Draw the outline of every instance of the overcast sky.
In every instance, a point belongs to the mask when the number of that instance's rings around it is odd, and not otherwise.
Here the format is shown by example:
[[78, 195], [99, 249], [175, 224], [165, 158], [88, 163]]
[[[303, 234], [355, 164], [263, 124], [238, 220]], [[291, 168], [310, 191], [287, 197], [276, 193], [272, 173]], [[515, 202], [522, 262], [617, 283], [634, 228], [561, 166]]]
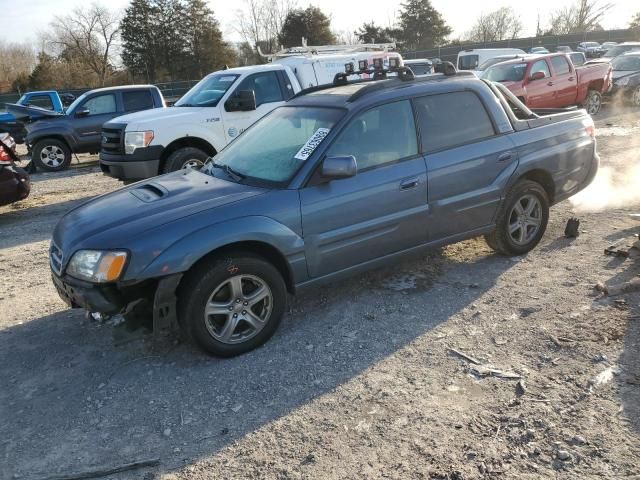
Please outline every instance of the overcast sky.
[[[504, 6], [512, 5], [520, 16], [525, 27], [524, 36], [535, 35], [536, 17], [540, 13], [544, 25], [549, 12], [574, 2], [574, 0], [432, 0], [432, 4], [441, 12], [448, 23], [454, 29], [454, 37], [468, 31], [477, 16]], [[0, 0], [0, 10], [2, 17], [2, 26], [0, 30], [0, 39], [7, 41], [36, 41], [38, 31], [44, 30], [53, 16], [63, 14], [78, 6], [86, 5], [91, 2], [87, 0]], [[402, 0], [318, 0], [312, 1], [298, 0], [298, 6], [305, 7], [310, 4], [314, 4], [331, 16], [333, 29], [339, 31], [352, 31], [365, 21], [374, 21], [385, 26], [392, 22]], [[240, 40], [234, 28], [237, 8], [243, 4], [243, 0], [207, 0], [221, 24], [225, 37], [229, 40]], [[633, 14], [640, 10], [640, 0], [613, 0], [614, 6], [608, 13], [603, 22], [605, 29], [626, 28]], [[107, 5], [111, 8], [122, 9], [128, 5], [129, 0], [103, 0], [97, 2]], [[599, 0], [603, 3], [610, 0]]]

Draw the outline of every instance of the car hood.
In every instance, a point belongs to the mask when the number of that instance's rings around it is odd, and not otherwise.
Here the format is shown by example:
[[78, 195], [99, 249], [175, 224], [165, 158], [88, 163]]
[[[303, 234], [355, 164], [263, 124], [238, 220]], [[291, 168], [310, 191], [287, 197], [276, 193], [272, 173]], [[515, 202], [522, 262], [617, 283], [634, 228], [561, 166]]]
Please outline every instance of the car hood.
[[629, 76], [635, 75], [640, 73], [640, 71], [630, 70], [620, 70], [616, 71], [613, 71], [613, 80], [617, 80], [624, 77]]
[[147, 110], [129, 114], [114, 118], [109, 123], [123, 124], [124, 123], [137, 125], [147, 123], [155, 123], [160, 119], [170, 119], [178, 122], [183, 118], [187, 118], [196, 115], [204, 109], [212, 110], [216, 110], [215, 107], [165, 107]]
[[93, 199], [68, 212], [56, 226], [53, 237], [54, 244], [66, 254], [79, 248], [126, 248], [127, 242], [149, 230], [190, 215], [228, 205], [267, 192], [266, 189], [235, 183], [216, 178], [195, 170], [175, 172], [131, 185], [117, 191]]
[[32, 121], [43, 118], [53, 118], [63, 116], [65, 115], [62, 113], [37, 107], [15, 104], [6, 104], [7, 110], [19, 120], [28, 120]]

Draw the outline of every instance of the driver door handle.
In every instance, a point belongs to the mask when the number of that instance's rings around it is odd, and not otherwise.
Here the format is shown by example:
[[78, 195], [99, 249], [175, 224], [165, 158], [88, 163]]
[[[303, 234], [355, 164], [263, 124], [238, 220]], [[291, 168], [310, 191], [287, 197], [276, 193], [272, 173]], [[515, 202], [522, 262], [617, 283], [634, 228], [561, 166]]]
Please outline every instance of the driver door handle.
[[501, 162], [507, 161], [512, 159], [513, 155], [513, 153], [512, 151], [508, 151], [503, 153], [498, 156], [498, 161]]
[[417, 178], [412, 178], [414, 179], [410, 179], [402, 181], [400, 185], [400, 189], [403, 190], [408, 190], [417, 187], [419, 183], [419, 179]]

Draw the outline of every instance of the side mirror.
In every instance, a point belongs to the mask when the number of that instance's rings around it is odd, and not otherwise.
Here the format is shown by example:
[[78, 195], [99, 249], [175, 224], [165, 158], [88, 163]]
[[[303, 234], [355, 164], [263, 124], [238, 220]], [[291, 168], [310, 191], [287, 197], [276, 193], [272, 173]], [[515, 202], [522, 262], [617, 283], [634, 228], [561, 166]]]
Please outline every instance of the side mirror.
[[533, 81], [540, 80], [545, 78], [545, 76], [544, 72], [540, 71], [537, 71], [530, 76], [530, 80]]
[[321, 169], [321, 173], [322, 177], [333, 180], [334, 179], [350, 178], [356, 175], [358, 170], [356, 160], [354, 156], [336, 156], [334, 157], [328, 157], [324, 159]]
[[256, 105], [255, 92], [252, 90], [240, 90], [235, 93], [232, 97], [228, 99], [225, 105], [226, 110], [230, 112], [233, 111], [251, 111], [256, 110], [257, 106]]
[[75, 112], [75, 116], [78, 117], [85, 117], [89, 115], [90, 114], [90, 110], [84, 107], [79, 107]]

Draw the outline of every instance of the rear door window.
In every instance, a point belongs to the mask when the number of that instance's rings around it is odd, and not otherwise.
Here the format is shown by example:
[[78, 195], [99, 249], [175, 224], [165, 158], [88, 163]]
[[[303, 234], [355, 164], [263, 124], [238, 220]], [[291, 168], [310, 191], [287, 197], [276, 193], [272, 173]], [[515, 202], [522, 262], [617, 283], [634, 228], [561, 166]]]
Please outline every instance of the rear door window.
[[564, 57], [561, 56], [551, 57], [551, 62], [556, 75], [562, 75], [570, 73], [570, 67], [567, 61]]
[[49, 110], [53, 110], [54, 109], [52, 101], [50, 95], [34, 95], [29, 98], [28, 103], [29, 106], [33, 106]]
[[153, 97], [150, 91], [146, 90], [141, 90], [137, 91], [122, 91], [124, 108], [125, 112], [149, 109], [154, 107]]
[[484, 106], [476, 94], [472, 92], [465, 91], [433, 95], [414, 99], [421, 134], [423, 151], [429, 153], [438, 151], [481, 140], [495, 135], [495, 131], [492, 121]]

